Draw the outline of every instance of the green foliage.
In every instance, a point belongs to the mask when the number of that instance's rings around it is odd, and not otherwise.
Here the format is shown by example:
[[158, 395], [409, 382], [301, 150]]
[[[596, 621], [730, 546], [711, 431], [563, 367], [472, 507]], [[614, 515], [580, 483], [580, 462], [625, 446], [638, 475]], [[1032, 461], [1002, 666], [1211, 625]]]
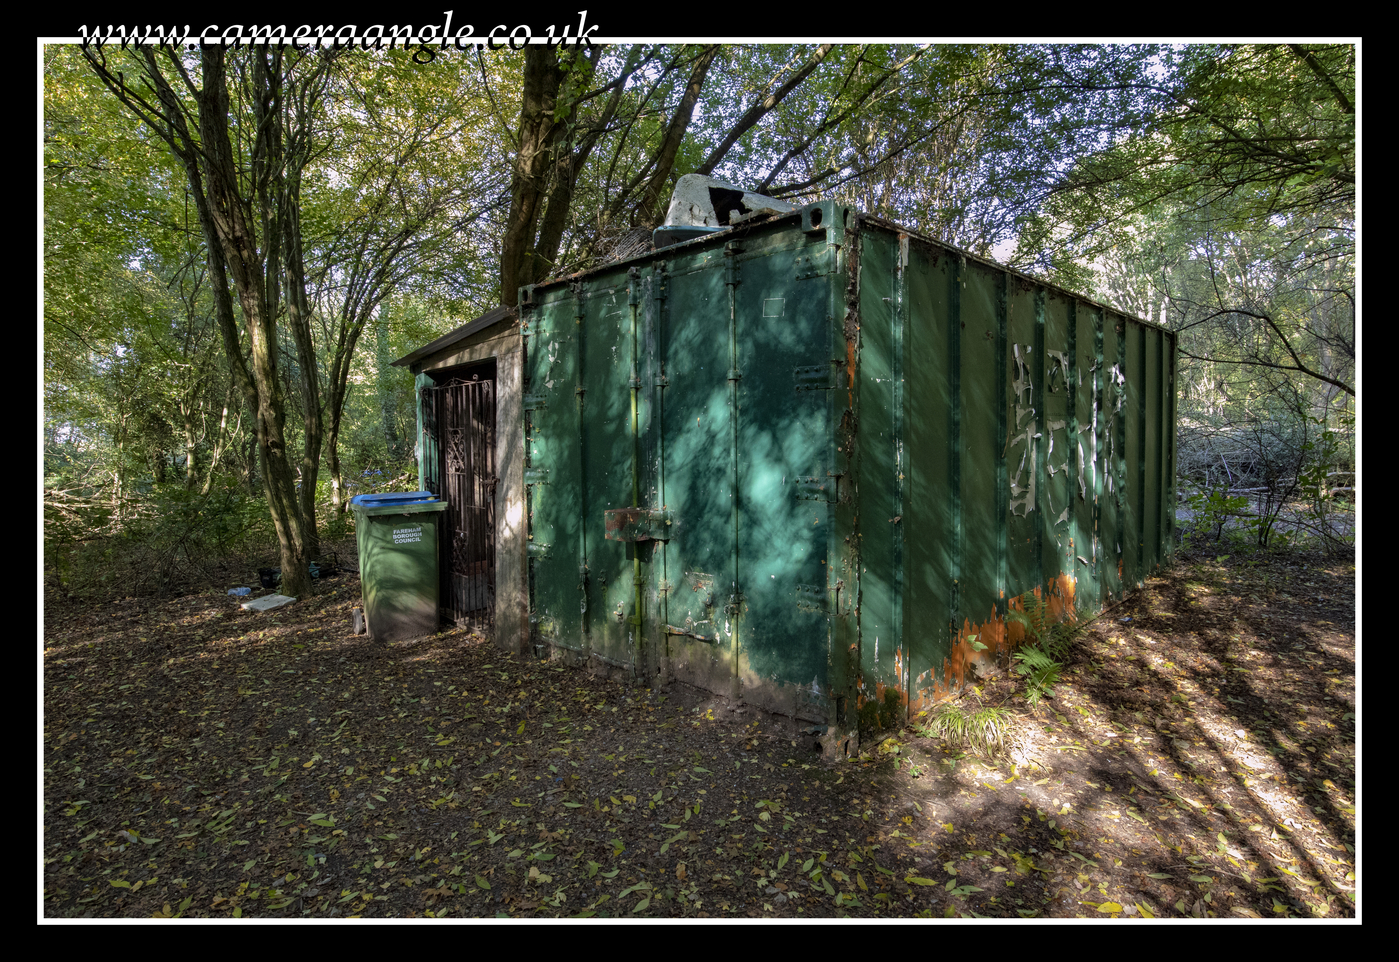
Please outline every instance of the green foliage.
[[1242, 495], [1230, 496], [1225, 488], [1202, 489], [1195, 491], [1187, 500], [1187, 504], [1193, 515], [1194, 529], [1202, 535], [1212, 532], [1212, 540], [1218, 541], [1222, 535], [1226, 523], [1232, 518], [1244, 516], [1248, 507], [1248, 499]]
[[1088, 623], [1072, 620], [1058, 621], [1051, 616], [1047, 602], [1038, 596], [1030, 596], [1023, 611], [1012, 608], [1007, 613], [1007, 619], [1022, 626], [1031, 640], [1029, 644], [1023, 645], [1012, 654], [1013, 670], [1025, 679], [1027, 700], [1031, 708], [1036, 708], [1043, 697], [1053, 697], [1053, 686], [1057, 683], [1073, 638]]
[[71, 530], [46, 524], [45, 559], [56, 586], [69, 595], [94, 600], [112, 595], [131, 596], [171, 593], [224, 581], [216, 571], [218, 563], [267, 545], [275, 536], [261, 500], [244, 494], [239, 486], [228, 479], [207, 496], [175, 484], [160, 485], [128, 506], [130, 515], [117, 530], [86, 538], [73, 538]]
[[1347, 486], [1342, 482], [1354, 479], [1354, 414], [1345, 413], [1330, 422], [1324, 417], [1314, 419], [1313, 423], [1321, 429], [1320, 433], [1303, 445], [1308, 455], [1308, 462], [1300, 476], [1300, 483], [1304, 492], [1318, 506], [1334, 501], [1339, 489], [1347, 493], [1353, 492], [1353, 486]]
[[[1169, 206], [1225, 212], [1224, 230], [1257, 229], [1274, 217], [1335, 219], [1354, 214], [1355, 153], [1354, 110], [1356, 51], [1354, 45], [1199, 45], [1164, 48], [1128, 48], [1123, 56], [1146, 56], [1144, 74], [1122, 77], [1137, 93], [1123, 135], [1082, 155], [1051, 189], [1061, 231], [1042, 240], [1090, 257], [1116, 246], [1121, 235], [1105, 229], [1140, 211]], [[1061, 75], [1089, 74], [1066, 57]]]
[[1019, 649], [1011, 656], [1015, 662], [1014, 670], [1025, 678], [1027, 700], [1031, 708], [1035, 708], [1043, 697], [1053, 697], [1053, 686], [1058, 683], [1063, 664], [1047, 653], [1043, 647], [1036, 645]]
[[1005, 753], [1013, 719], [1012, 713], [1008, 709], [984, 706], [968, 709], [952, 703], [944, 703], [935, 708], [931, 716], [920, 732], [924, 737], [937, 737], [962, 746], [971, 753], [987, 756]]
[[1328, 423], [1326, 418], [1317, 418], [1314, 423], [1322, 431], [1304, 445], [1307, 461], [1299, 476], [1299, 484], [1304, 497], [1304, 518], [1300, 521], [1305, 531], [1314, 536], [1328, 554], [1336, 554], [1352, 548], [1355, 534], [1346, 532], [1347, 525], [1353, 523], [1353, 514], [1347, 510], [1354, 502], [1354, 416], [1346, 413]]
[[1057, 620], [1052, 615], [1047, 601], [1036, 595], [1028, 595], [1023, 610], [1012, 608], [1007, 611], [1008, 620], [1021, 625], [1032, 640], [1031, 644], [1042, 649], [1053, 658], [1062, 658], [1068, 653], [1072, 640], [1089, 622], [1074, 620]]

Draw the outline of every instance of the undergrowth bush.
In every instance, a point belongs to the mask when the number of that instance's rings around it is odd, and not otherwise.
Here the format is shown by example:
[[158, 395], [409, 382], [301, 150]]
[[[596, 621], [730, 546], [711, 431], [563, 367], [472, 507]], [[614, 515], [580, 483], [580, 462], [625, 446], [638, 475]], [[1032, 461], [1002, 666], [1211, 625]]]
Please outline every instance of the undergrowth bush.
[[123, 523], [78, 539], [66, 530], [46, 530], [46, 582], [66, 596], [92, 600], [114, 594], [126, 596], [168, 593], [181, 588], [208, 585], [211, 565], [247, 551], [276, 537], [263, 502], [244, 493], [232, 482], [203, 495], [176, 485], [159, 485], [139, 500], [133, 499]]

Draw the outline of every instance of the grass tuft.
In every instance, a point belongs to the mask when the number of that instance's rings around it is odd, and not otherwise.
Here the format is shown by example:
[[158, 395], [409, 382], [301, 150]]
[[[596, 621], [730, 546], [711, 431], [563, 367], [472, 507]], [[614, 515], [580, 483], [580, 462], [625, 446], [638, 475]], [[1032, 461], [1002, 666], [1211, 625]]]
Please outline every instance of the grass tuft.
[[974, 709], [966, 709], [956, 705], [945, 704], [937, 707], [921, 732], [926, 737], [937, 737], [960, 745], [973, 754], [989, 756], [1004, 754], [1007, 749], [1013, 714], [1006, 708], [980, 706]]

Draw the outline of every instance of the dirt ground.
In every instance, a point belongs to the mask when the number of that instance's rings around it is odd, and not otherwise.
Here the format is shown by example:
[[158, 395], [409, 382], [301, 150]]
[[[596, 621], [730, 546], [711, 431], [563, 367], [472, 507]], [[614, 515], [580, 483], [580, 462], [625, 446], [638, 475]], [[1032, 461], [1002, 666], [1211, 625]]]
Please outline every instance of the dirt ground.
[[861, 757], [824, 760], [783, 721], [668, 691], [642, 690], [549, 663], [520, 663], [464, 630], [384, 648], [350, 632], [360, 586], [352, 574], [323, 580], [314, 596], [263, 615], [242, 611], [224, 589], [247, 579], [171, 600], [125, 599], [98, 606], [46, 603], [44, 631], [42, 914], [49, 918], [125, 917], [396, 918], [425, 917], [790, 919], [794, 918], [1021, 917], [1353, 918], [1356, 914], [1355, 577], [1353, 564], [1298, 555], [1182, 558], [1080, 634], [1055, 695], [1031, 711], [1013, 674], [985, 681], [963, 701], [1012, 708], [1017, 731], [1007, 758], [981, 759], [910, 729], [867, 736]]

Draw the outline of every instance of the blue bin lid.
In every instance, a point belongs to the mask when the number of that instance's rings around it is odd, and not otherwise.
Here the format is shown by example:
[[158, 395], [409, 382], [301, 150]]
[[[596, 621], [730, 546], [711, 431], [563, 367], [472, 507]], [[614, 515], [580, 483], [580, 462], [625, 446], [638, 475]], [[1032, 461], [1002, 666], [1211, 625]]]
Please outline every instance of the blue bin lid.
[[407, 504], [429, 502], [438, 500], [437, 496], [426, 490], [416, 492], [397, 492], [357, 495], [351, 499], [352, 506], [360, 506], [367, 509], [389, 507]]

